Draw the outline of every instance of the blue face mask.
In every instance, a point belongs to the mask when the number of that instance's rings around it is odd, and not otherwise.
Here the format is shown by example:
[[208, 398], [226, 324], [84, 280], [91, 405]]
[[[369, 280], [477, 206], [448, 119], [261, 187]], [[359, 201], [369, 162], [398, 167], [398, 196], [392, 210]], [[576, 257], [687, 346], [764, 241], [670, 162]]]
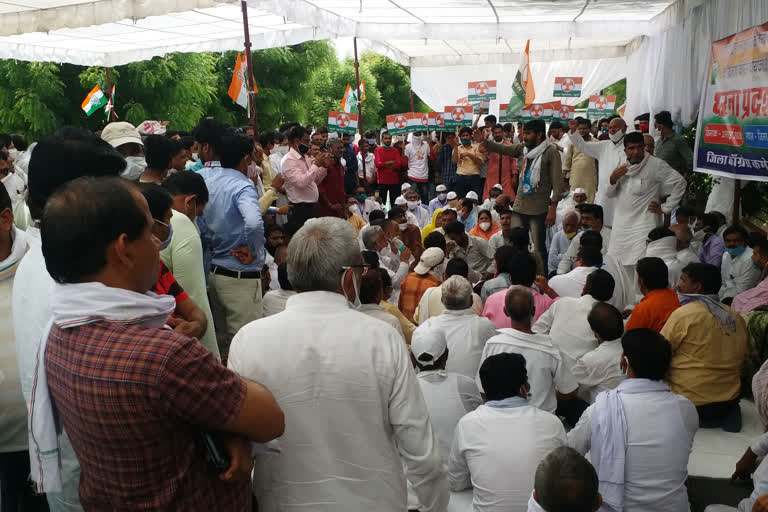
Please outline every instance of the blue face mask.
[[734, 258], [739, 256], [745, 252], [746, 248], [746, 246], [739, 246], [741, 247], [727, 248], [726, 249], [726, 250], [731, 257]]
[[165, 240], [161, 243], [160, 250], [162, 250], [166, 249], [169, 245], [172, 239], [173, 231], [172, 225], [168, 224], [168, 234]]
[[462, 139], [460, 143], [466, 146], [471, 144], [471, 139]]

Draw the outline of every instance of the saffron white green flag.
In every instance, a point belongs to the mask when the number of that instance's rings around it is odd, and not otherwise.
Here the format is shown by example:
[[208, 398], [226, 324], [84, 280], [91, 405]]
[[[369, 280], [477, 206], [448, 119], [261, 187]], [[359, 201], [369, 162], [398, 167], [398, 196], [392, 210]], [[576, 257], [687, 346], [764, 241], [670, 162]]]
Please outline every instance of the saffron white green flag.
[[[359, 113], [358, 106], [357, 91], [348, 84], [347, 85], [344, 96], [341, 101], [341, 110], [348, 113]], [[362, 99], [360, 101], [365, 101], [366, 98], [364, 81], [360, 81], [360, 95]]]
[[521, 59], [521, 63], [519, 67], [512, 85], [512, 96], [508, 104], [510, 110], [514, 112], [522, 109], [531, 105], [535, 98], [535, 93], [529, 61], [529, 56], [530, 40], [528, 40], [523, 54]]
[[106, 105], [107, 99], [100, 87], [97, 85], [91, 90], [83, 101], [81, 107], [89, 117], [91, 115], [102, 107]]
[[341, 112], [337, 111], [329, 111], [327, 124], [328, 130], [334, 132], [354, 134], [357, 130], [358, 124], [358, 114], [354, 113]]

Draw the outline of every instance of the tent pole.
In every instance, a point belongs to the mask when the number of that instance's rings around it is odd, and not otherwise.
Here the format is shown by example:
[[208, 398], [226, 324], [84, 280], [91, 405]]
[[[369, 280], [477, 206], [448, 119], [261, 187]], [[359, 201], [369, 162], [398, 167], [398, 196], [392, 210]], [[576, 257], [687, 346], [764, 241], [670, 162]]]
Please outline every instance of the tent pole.
[[259, 125], [257, 115], [257, 108], [255, 103], [254, 80], [252, 64], [251, 45], [249, 30], [247, 7], [247, 0], [241, 0], [241, 4], [243, 19], [246, 62], [248, 74], [246, 79], [248, 86], [248, 102], [250, 114], [249, 124], [253, 127], [254, 133], [254, 139], [258, 140], [259, 134]]
[[[362, 105], [360, 93], [360, 86], [359, 65], [356, 36], [353, 38], [354, 56], [354, 64], [356, 75], [356, 91], [358, 115], [358, 130], [362, 139], [364, 135]], [[363, 175], [363, 182], [362, 186], [365, 187], [365, 183], [367, 180], [365, 157], [361, 158]]]
[[414, 112], [414, 95], [412, 89], [410, 91], [410, 98], [411, 112]]
[[[111, 89], [109, 69], [107, 66], [105, 69], [106, 74], [107, 88], [107, 92], [109, 102], [113, 101]], [[114, 103], [112, 103], [112, 108], [109, 113], [109, 120], [110, 122], [115, 120]]]

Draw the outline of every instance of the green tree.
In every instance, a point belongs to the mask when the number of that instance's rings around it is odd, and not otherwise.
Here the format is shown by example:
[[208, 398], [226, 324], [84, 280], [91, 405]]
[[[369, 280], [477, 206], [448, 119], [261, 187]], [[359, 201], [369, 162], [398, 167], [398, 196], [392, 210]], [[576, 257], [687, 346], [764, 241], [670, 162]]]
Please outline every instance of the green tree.
[[55, 130], [59, 125], [63, 117], [58, 105], [67, 100], [65, 93], [65, 85], [59, 76], [59, 67], [52, 63], [41, 63], [10, 60], [0, 60], [0, 129], [6, 132], [20, 132], [34, 140]]
[[[410, 69], [386, 57], [371, 52], [367, 52], [362, 55], [361, 66], [375, 76], [377, 81], [377, 87], [382, 99], [382, 111], [383, 116], [396, 114], [411, 111], [410, 94], [411, 89], [410, 78]], [[416, 112], [429, 112], [433, 111], [414, 93], [414, 108]]]

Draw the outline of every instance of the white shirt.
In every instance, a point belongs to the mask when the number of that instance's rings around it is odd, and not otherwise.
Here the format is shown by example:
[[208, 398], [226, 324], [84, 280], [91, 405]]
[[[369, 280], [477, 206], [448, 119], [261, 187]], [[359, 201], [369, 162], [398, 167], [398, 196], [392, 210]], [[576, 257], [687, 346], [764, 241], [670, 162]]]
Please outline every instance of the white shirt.
[[590, 295], [584, 295], [577, 298], [565, 297], [554, 302], [546, 312], [541, 315], [532, 328], [536, 334], [548, 334], [556, 346], [566, 355], [574, 360], [595, 349], [598, 343], [594, 333], [586, 319], [594, 306], [598, 301]]
[[496, 334], [496, 326], [488, 319], [477, 314], [472, 308], [463, 310], [445, 310], [440, 315], [431, 317], [419, 326], [415, 332], [421, 332], [433, 330], [442, 332], [445, 336], [449, 353], [446, 365], [446, 371], [460, 374], [474, 379], [477, 374], [486, 342]]
[[556, 272], [563, 257], [566, 253], [571, 243], [571, 239], [568, 239], [565, 232], [561, 229], [555, 233], [550, 244], [548, 258], [548, 268], [549, 272]]
[[400, 260], [399, 253], [394, 254], [388, 245], [379, 252], [380, 263], [382, 267], [386, 269], [391, 279], [393, 290], [388, 302], [397, 306], [399, 301], [400, 289], [402, 282], [407, 275], [409, 270], [409, 264]]
[[645, 255], [647, 257], [657, 257], [663, 260], [667, 266], [669, 287], [674, 290], [677, 290], [681, 274], [684, 267], [690, 263], [699, 263], [698, 254], [689, 248], [677, 251], [677, 237], [668, 236], [647, 244]]
[[722, 285], [718, 296], [722, 299], [735, 296], [754, 287], [759, 281], [761, 274], [761, 270], [755, 267], [752, 259], [753, 249], [746, 246], [746, 250], [740, 255], [735, 258], [731, 257], [727, 251], [723, 254], [721, 267]]
[[[572, 239], [568, 248], [568, 249], [558, 265], [557, 274], [564, 274], [570, 271], [572, 265], [577, 258], [581, 245], [580, 241], [582, 236], [585, 231], [581, 231]], [[609, 228], [604, 225], [601, 229], [600, 232], [602, 239], [602, 248], [601, 252], [604, 257], [607, 253], [611, 238], [611, 228]]]
[[[439, 315], [445, 311], [445, 307], [442, 301], [442, 291], [440, 286], [435, 286], [425, 290], [414, 313], [415, 324], [420, 325], [425, 323], [428, 319]], [[473, 303], [471, 308], [478, 316], [482, 316], [484, 305], [481, 297], [473, 292]]]
[[436, 437], [404, 343], [397, 331], [380, 321], [349, 308], [346, 298], [339, 294], [319, 291], [299, 293], [288, 300], [286, 310], [281, 313], [249, 323], [236, 334], [231, 344], [228, 366], [246, 378], [258, 380], [273, 393], [285, 415], [286, 431], [280, 439], [280, 456], [265, 454], [256, 457], [253, 484], [261, 511], [272, 512], [289, 506], [314, 511], [367, 510], [402, 512], [407, 502], [404, 463], [425, 512], [444, 510], [450, 495]]
[[405, 207], [408, 211], [413, 214], [416, 219], [417, 225], [420, 229], [422, 229], [431, 223], [431, 218], [429, 213], [427, 209], [421, 204], [417, 205], [415, 209], [411, 210], [406, 203]]
[[584, 153], [589, 156], [598, 160], [598, 188], [594, 203], [603, 206], [604, 224], [609, 227], [613, 226], [615, 198], [607, 196], [606, 191], [610, 181], [610, 176], [614, 170], [626, 161], [623, 137], [619, 143], [615, 144], [610, 140], [585, 142], [580, 133], [568, 134], [575, 149]]
[[757, 438], [750, 444], [750, 448], [754, 454], [763, 459], [752, 476], [754, 488], [750, 496], [742, 500], [738, 506], [738, 512], [752, 512], [755, 501], [762, 495], [768, 494], [768, 456], [768, 432]]
[[287, 301], [291, 296], [296, 295], [296, 292], [292, 290], [277, 289], [268, 291], [264, 296], [262, 300], [263, 308], [263, 316], [265, 317], [273, 315], [283, 311], [285, 309]]
[[588, 277], [597, 267], [576, 267], [568, 273], [551, 277], [548, 285], [561, 297], [572, 297], [576, 298], [581, 296]]
[[555, 141], [555, 144], [561, 148], [560, 154], [562, 162], [563, 167], [566, 160], [566, 156], [568, 149], [572, 144], [570, 138], [564, 134], [560, 139]]
[[590, 403], [594, 403], [597, 394], [603, 391], [613, 389], [619, 385], [623, 379], [620, 368], [620, 362], [623, 352], [621, 339], [603, 342], [595, 349], [585, 354], [572, 365], [572, 373], [579, 383], [579, 397]]
[[413, 143], [408, 143], [405, 148], [404, 153], [408, 160], [408, 170], [407, 174], [409, 178], [424, 180], [428, 179], [428, 163], [430, 150], [429, 146], [426, 142], [422, 141], [421, 145], [417, 148], [414, 147]]
[[[374, 176], [376, 176], [376, 172], [374, 160], [375, 160], [373, 152], [369, 151], [366, 155], [365, 160], [365, 178], [369, 179]], [[358, 169], [358, 176], [361, 180], [364, 178], [363, 173], [362, 153], [357, 153]]]
[[[688, 496], [685, 484], [689, 457], [695, 433], [698, 428], [698, 415], [693, 404], [685, 397], [670, 392], [620, 393], [627, 426], [626, 440], [625, 493], [624, 512], [685, 512], [689, 510]], [[594, 409], [594, 405], [586, 409], [578, 423], [568, 435], [568, 444], [584, 455], [591, 449], [591, 419]]]
[[24, 192], [26, 188], [24, 181], [17, 173], [9, 172], [7, 176], [3, 177], [0, 181], [5, 187], [10, 197], [12, 206], [16, 205], [18, 201], [24, 198]]
[[612, 227], [613, 231], [608, 252], [624, 265], [634, 265], [644, 253], [647, 236], [650, 231], [663, 224], [664, 215], [649, 212], [648, 207], [651, 202], [656, 201], [661, 203], [661, 212], [668, 215], [679, 203], [686, 189], [686, 180], [664, 161], [653, 156], [646, 155], [644, 162], [635, 170], [622, 177], [614, 185], [608, 184], [605, 190], [607, 196], [615, 199], [615, 207]]
[[382, 321], [393, 327], [404, 339], [404, 335], [399, 320], [393, 315], [386, 311], [383, 307], [376, 304], [361, 304], [357, 310], [367, 315]]
[[[544, 411], [554, 413], [557, 406], [556, 391], [567, 394], [577, 390], [578, 383], [572, 374], [569, 365], [558, 348], [553, 344], [550, 336], [539, 334], [529, 334], [510, 328], [498, 329], [498, 335], [492, 338], [487, 342], [481, 358], [481, 363], [490, 356], [502, 353], [519, 353], [525, 358], [528, 377], [531, 388], [528, 399], [532, 405]], [[478, 375], [475, 381], [482, 392], [482, 385]]]
[[[369, 216], [372, 211], [382, 209], [377, 201], [369, 198], [366, 198], [362, 205], [357, 200], [355, 207], [356, 211], [355, 212], [364, 219], [366, 223], [369, 222]], [[361, 232], [362, 235], [362, 229]]]
[[483, 405], [458, 421], [448, 466], [451, 489], [457, 491], [473, 486], [473, 511], [478, 512], [508, 512], [525, 510], [534, 485], [534, 476], [538, 464], [554, 449], [566, 444], [566, 436], [562, 422], [554, 415], [529, 405], [511, 408], [499, 408]]

